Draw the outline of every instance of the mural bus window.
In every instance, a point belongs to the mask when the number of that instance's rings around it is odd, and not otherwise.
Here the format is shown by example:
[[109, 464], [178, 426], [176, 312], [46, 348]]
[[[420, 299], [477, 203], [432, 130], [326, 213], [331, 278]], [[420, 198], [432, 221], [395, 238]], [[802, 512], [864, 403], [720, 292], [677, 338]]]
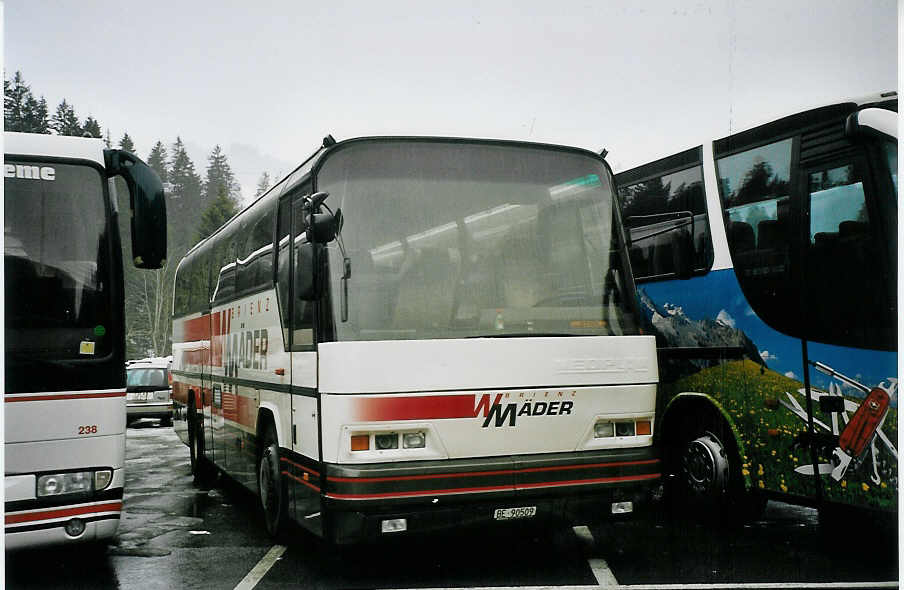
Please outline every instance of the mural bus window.
[[705, 196], [702, 177], [702, 166], [698, 165], [686, 169], [655, 176], [646, 180], [620, 187], [618, 192], [626, 225], [631, 235], [631, 248], [630, 252], [633, 271], [637, 279], [670, 278], [676, 273], [676, 241], [691, 234], [693, 243], [692, 266], [693, 271], [707, 271], [711, 264], [713, 256], [705, 203]]
[[883, 287], [894, 279], [877, 241], [876, 231], [871, 222], [863, 180], [858, 166], [853, 163], [836, 163], [806, 171], [807, 195], [809, 210], [809, 240], [806, 260], [807, 318], [807, 337], [814, 341], [869, 348], [890, 348], [894, 346], [895, 315]]
[[792, 223], [791, 182], [792, 139], [789, 138], [721, 158], [716, 161], [719, 189], [726, 220], [726, 230], [731, 257], [743, 292], [757, 315], [775, 329], [793, 335], [799, 334], [800, 280], [791, 273], [791, 227]]

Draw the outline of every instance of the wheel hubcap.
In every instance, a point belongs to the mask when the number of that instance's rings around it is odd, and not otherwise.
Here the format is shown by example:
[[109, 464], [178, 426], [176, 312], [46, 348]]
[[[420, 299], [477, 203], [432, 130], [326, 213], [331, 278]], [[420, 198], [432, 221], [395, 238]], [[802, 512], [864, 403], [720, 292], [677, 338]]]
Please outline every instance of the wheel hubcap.
[[716, 470], [715, 458], [709, 448], [697, 440], [690, 442], [687, 448], [684, 459], [684, 470], [687, 477], [687, 482], [690, 487], [698, 492], [712, 491]]

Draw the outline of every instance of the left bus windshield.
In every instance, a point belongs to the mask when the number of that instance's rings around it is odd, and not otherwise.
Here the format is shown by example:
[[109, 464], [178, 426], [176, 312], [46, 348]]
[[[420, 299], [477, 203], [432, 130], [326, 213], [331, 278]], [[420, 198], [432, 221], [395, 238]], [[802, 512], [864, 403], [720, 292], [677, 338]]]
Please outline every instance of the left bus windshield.
[[331, 302], [338, 341], [520, 336], [620, 335], [637, 333], [632, 294], [629, 298], [610, 177], [602, 162], [582, 153], [533, 146], [424, 140], [373, 140], [350, 145], [327, 158], [318, 176], [318, 190], [330, 192], [329, 205], [342, 208], [344, 220], [342, 236], [352, 268], [347, 287], [348, 321], [343, 321], [342, 255], [335, 243], [330, 245]]
[[7, 355], [24, 355], [53, 358], [96, 358], [110, 353], [110, 301], [109, 252], [104, 182], [100, 172], [91, 166], [7, 160], [4, 187], [4, 252], [6, 347]]

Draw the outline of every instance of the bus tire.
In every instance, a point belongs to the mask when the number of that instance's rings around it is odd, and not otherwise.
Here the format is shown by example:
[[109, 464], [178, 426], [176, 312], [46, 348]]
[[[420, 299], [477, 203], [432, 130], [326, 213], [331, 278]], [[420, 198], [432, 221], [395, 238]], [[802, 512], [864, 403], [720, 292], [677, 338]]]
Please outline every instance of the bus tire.
[[681, 474], [684, 486], [691, 497], [707, 503], [715, 502], [721, 503], [727, 493], [731, 467], [728, 450], [715, 434], [707, 432], [689, 441], [682, 450], [681, 463]]
[[691, 431], [684, 439], [677, 465], [672, 468], [678, 477], [671, 495], [684, 515], [698, 521], [715, 521], [725, 525], [738, 525], [758, 519], [764, 510], [766, 503], [765, 496], [746, 490], [740, 468], [740, 457], [735, 447], [732, 432], [724, 421], [716, 420], [700, 430]]
[[261, 450], [258, 460], [258, 487], [262, 510], [267, 531], [271, 537], [276, 538], [284, 531], [287, 518], [288, 492], [286, 482], [281, 473], [278, 442], [272, 425], [267, 425], [263, 433]]
[[196, 412], [193, 395], [190, 398], [188, 413], [188, 435], [189, 443], [191, 472], [193, 476], [193, 480], [196, 485], [205, 486], [211, 484], [214, 478], [214, 470], [212, 466], [205, 456], [205, 450], [202, 417]]

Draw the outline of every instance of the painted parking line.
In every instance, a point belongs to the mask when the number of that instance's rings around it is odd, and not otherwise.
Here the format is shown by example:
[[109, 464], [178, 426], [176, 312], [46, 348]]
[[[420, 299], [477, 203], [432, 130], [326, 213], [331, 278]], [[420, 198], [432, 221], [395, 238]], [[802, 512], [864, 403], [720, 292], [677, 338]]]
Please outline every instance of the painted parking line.
[[257, 584], [280, 558], [286, 550], [286, 546], [276, 545], [270, 549], [252, 569], [239, 583], [234, 590], [252, 590]]
[[[618, 581], [603, 558], [597, 557], [589, 557], [588, 563], [595, 578], [600, 587], [615, 587], [619, 586]], [[594, 537], [587, 526], [582, 525], [573, 527], [573, 531], [580, 540], [589, 547], [593, 547], [595, 543]]]
[[[616, 587], [622, 590], [772, 590], [792, 588], [810, 590], [860, 589], [864, 590], [875, 589], [898, 588], [899, 582], [856, 582], [834, 583], [812, 583], [786, 582], [784, 583], [725, 583], [703, 584], [649, 584], [608, 586], [612, 589]], [[553, 590], [561, 588], [566, 588], [570, 590], [598, 590], [607, 586], [568, 585], [566, 586], [525, 586], [501, 587], [497, 586], [458, 588], [425, 588], [417, 590]]]

